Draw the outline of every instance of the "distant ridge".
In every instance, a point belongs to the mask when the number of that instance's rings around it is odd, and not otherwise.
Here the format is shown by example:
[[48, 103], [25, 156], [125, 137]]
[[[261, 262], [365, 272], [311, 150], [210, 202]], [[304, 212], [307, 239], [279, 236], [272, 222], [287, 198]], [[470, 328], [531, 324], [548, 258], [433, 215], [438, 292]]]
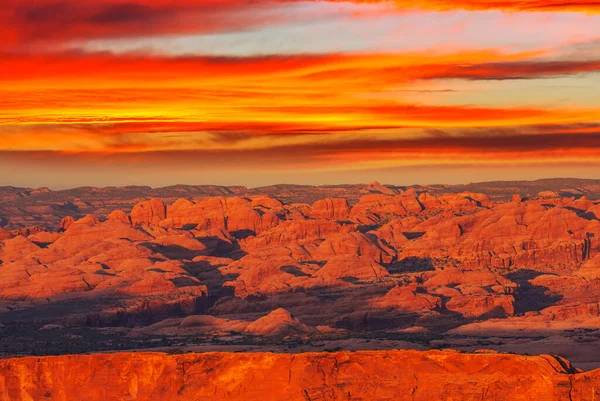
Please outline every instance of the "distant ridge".
[[214, 196], [270, 195], [286, 203], [312, 203], [319, 199], [330, 197], [346, 198], [350, 205], [356, 203], [361, 196], [371, 193], [393, 194], [412, 189], [418, 192], [428, 192], [434, 195], [449, 193], [474, 192], [486, 194], [493, 200], [506, 200], [517, 194], [524, 198], [531, 197], [543, 191], [552, 191], [563, 197], [586, 197], [592, 200], [600, 200], [600, 179], [559, 178], [530, 181], [497, 181], [450, 185], [443, 184], [398, 186], [392, 185], [383, 185], [377, 182], [361, 184], [322, 185], [316, 186], [288, 184], [281, 184], [252, 188], [241, 186], [196, 185], [175, 185], [158, 188], [145, 186], [105, 187], [83, 187], [53, 191], [47, 188], [22, 188], [11, 186], [0, 187], [0, 227], [14, 229], [37, 225], [41, 220], [47, 228], [56, 228], [64, 215], [69, 214], [80, 216], [88, 214], [105, 215], [116, 209], [130, 209], [141, 200], [156, 198], [171, 203], [180, 198], [196, 199]]

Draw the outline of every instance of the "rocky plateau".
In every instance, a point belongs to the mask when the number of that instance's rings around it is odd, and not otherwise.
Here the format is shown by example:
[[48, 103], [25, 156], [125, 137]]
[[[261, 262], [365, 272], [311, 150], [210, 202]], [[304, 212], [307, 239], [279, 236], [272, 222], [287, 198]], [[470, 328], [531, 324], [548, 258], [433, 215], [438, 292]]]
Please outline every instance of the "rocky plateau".
[[[470, 184], [463, 186], [387, 186], [378, 184], [321, 187], [279, 186], [251, 189], [241, 187], [89, 188], [55, 192], [45, 189], [0, 188], [0, 355], [8, 359], [0, 360], [0, 400], [71, 400], [84, 387], [89, 400], [129, 399], [297, 399], [301, 400], [344, 399], [387, 400], [401, 394], [413, 400], [527, 399], [590, 400], [599, 385], [600, 350], [600, 181], [563, 179], [528, 182]], [[264, 386], [286, 389], [278, 398], [260, 392]], [[154, 351], [150, 353], [67, 355], [108, 351]], [[109, 376], [116, 381], [111, 388], [91, 388]], [[475, 353], [484, 348], [498, 353]]]

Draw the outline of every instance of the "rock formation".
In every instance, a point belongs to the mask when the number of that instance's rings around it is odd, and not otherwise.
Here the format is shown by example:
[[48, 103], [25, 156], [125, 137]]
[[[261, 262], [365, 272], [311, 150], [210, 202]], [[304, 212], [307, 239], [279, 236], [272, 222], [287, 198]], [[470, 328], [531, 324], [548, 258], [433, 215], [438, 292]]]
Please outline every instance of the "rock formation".
[[345, 220], [349, 215], [351, 209], [346, 199], [340, 198], [327, 198], [318, 200], [313, 204], [310, 210], [310, 217], [316, 219]]
[[142, 225], [158, 224], [161, 221], [166, 218], [166, 211], [164, 203], [159, 199], [153, 199], [140, 203], [134, 206], [130, 214], [131, 221], [135, 226]]
[[576, 401], [591, 400], [600, 389], [600, 372], [577, 373], [566, 360], [546, 355], [531, 357], [493, 353], [463, 354], [446, 351], [364, 351], [352, 352], [286, 354], [256, 353], [215, 353], [176, 355], [153, 353], [128, 353], [19, 358], [0, 361], [0, 393], [6, 400], [37, 400], [68, 401], [78, 399], [83, 395], [89, 401], [124, 400], [257, 400], [339, 400], [356, 399], [378, 401], [394, 399], [429, 400], [492, 400], [496, 401], [535, 400]]
[[[118, 197], [112, 189], [82, 189], [63, 202], [59, 192], [1, 192], [19, 220], [1, 220], [8, 228], [0, 229], [0, 353], [5, 356], [162, 347], [166, 349], [185, 348], [288, 351], [296, 347], [315, 351], [336, 349], [453, 347], [471, 352], [482, 347], [513, 352], [564, 353], [577, 364], [589, 368], [600, 367], [600, 266], [600, 229], [598, 197], [593, 186], [577, 186], [578, 196], [567, 185], [495, 188], [478, 185], [455, 187], [438, 186], [403, 188], [373, 184], [360, 186], [324, 187], [273, 186], [261, 192], [245, 189], [175, 187], [164, 191], [124, 188]], [[22, 214], [16, 206], [20, 198], [31, 214]], [[100, 213], [81, 213], [92, 208]]]

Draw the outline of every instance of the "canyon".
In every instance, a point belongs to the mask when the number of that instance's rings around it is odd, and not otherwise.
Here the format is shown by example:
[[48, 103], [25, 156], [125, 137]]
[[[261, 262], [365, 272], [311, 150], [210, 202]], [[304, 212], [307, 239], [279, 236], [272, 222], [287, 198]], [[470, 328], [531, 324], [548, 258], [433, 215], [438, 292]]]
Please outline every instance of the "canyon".
[[[532, 182], [482, 183], [457, 186], [396, 186], [377, 184], [314, 187], [285, 185], [259, 188], [203, 186], [97, 188], [65, 190], [0, 188], [0, 356], [0, 400], [73, 399], [83, 385], [88, 399], [301, 399], [390, 399], [399, 395], [408, 399], [539, 399], [592, 400], [600, 379], [600, 294], [600, 181], [557, 179]], [[108, 377], [115, 381], [109, 390], [97, 384]], [[288, 392], [264, 394], [264, 386]]]

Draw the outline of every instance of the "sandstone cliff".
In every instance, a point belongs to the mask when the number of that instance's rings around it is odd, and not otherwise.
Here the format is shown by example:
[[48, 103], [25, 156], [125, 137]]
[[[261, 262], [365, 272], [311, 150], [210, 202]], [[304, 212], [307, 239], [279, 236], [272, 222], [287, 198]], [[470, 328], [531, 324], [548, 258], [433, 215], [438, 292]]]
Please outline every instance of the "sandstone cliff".
[[173, 355], [154, 353], [129, 353], [33, 357], [0, 361], [0, 399], [8, 401], [27, 400], [69, 401], [156, 400], [166, 401], [223, 400], [267, 401], [274, 400], [304, 401], [311, 400], [412, 400], [421, 401], [444, 400], [493, 400], [528, 401], [533, 400], [576, 401], [591, 400], [600, 389], [600, 372], [576, 373], [567, 360], [544, 355], [536, 357], [489, 353], [463, 354], [447, 351], [367, 351], [358, 352], [284, 354], [260, 353], [216, 353]]

